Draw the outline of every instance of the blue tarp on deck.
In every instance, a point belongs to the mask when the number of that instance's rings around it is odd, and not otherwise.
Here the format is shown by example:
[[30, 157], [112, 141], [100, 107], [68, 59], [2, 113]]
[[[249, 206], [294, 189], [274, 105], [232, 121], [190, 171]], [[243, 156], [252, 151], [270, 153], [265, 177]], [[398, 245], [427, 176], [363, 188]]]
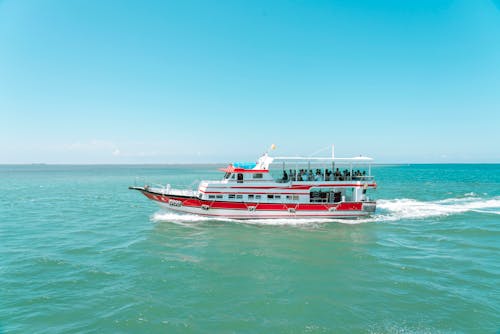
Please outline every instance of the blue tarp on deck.
[[234, 164], [233, 162], [233, 167], [236, 168], [249, 169], [253, 169], [256, 165], [256, 163], [252, 162], [235, 162]]

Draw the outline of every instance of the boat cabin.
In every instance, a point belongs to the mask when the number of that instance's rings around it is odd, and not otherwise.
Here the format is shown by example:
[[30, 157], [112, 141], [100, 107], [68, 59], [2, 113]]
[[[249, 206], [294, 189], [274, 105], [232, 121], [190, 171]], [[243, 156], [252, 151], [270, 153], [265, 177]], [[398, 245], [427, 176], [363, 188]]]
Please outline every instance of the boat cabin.
[[371, 158], [364, 157], [348, 158], [333, 158], [267, 157], [262, 161], [256, 163], [246, 162], [237, 162], [219, 170], [225, 172], [221, 181], [204, 181], [200, 184], [199, 192], [202, 199], [244, 202], [291, 203], [330, 203], [368, 201], [367, 189], [376, 187], [371, 171]]

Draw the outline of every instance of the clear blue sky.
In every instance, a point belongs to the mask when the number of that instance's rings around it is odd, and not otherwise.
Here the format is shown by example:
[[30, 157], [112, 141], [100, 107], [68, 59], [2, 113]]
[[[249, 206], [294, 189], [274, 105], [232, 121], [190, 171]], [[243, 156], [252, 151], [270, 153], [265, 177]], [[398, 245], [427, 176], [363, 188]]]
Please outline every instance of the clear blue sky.
[[500, 0], [330, 1], [200, 1], [0, 0], [0, 163], [152, 163], [252, 161], [274, 142], [279, 155], [297, 154], [306, 155], [335, 143], [337, 156], [370, 155], [380, 162], [500, 162]]

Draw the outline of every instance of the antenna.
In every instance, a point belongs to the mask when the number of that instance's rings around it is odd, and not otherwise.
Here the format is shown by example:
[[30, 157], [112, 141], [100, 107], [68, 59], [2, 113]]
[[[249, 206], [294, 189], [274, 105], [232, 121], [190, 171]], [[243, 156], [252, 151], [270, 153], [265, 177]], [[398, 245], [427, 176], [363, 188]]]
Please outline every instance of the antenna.
[[328, 146], [321, 148], [317, 150], [311, 154], [310, 153], [309, 157], [313, 157], [317, 154], [323, 151], [325, 151], [329, 149], [329, 146]]

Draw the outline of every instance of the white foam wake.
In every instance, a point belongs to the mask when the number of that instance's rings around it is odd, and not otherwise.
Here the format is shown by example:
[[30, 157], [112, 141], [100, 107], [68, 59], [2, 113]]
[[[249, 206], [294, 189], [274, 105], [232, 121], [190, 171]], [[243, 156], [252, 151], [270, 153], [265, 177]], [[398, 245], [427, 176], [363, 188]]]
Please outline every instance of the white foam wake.
[[453, 215], [468, 212], [474, 212], [488, 214], [500, 215], [500, 197], [496, 197], [488, 199], [477, 197], [463, 197], [461, 198], [451, 198], [435, 201], [421, 201], [407, 198], [399, 199], [381, 199], [377, 201], [377, 209], [376, 213], [370, 217], [359, 219], [310, 219], [296, 218], [260, 219], [240, 220], [225, 218], [204, 217], [192, 214], [182, 214], [164, 211], [159, 211], [153, 214], [151, 219], [156, 222], [171, 222], [179, 225], [196, 226], [205, 222], [230, 222], [244, 224], [262, 225], [283, 226], [314, 226], [325, 223], [333, 222], [345, 224], [359, 224], [372, 222], [395, 221], [406, 219], [417, 219]]
[[158, 211], [152, 215], [151, 219], [156, 222], [171, 222], [180, 225], [196, 226], [199, 222], [227, 222], [260, 225], [272, 225], [276, 226], [285, 225], [297, 226], [304, 225], [314, 225], [328, 222], [337, 221], [341, 223], [352, 224], [362, 223], [364, 221], [356, 220], [337, 219], [339, 220], [325, 219], [286, 218], [268, 219], [251, 219], [241, 220], [218, 217], [207, 217], [190, 214], [185, 214], [163, 211]]
[[452, 198], [436, 201], [420, 201], [413, 199], [404, 199], [382, 200], [377, 201], [378, 220], [389, 220], [414, 219], [431, 217], [446, 216], [456, 214], [460, 214], [472, 211], [482, 213], [500, 214], [500, 197], [485, 199], [477, 197], [465, 197], [463, 198]]

